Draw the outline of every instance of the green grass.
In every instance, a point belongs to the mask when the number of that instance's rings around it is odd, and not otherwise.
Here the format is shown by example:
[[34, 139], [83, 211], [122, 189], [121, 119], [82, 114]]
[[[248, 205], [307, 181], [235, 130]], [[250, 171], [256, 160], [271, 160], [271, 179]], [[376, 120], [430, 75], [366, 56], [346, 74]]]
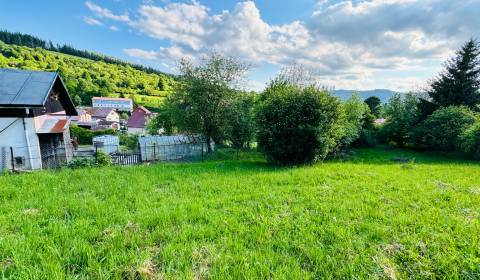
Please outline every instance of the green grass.
[[[233, 155], [225, 154], [204, 163], [166, 164], [122, 168], [118, 167], [40, 173], [0, 177], [0, 277], [17, 279], [114, 278], [232, 279], [365, 278], [422, 278], [426, 279], [445, 278], [480, 279], [480, 164], [397, 150], [358, 150], [353, 159], [293, 168], [269, 168], [257, 153], [241, 153], [238, 162]], [[405, 164], [395, 163], [389, 159], [399, 156], [415, 158], [414, 162]]]

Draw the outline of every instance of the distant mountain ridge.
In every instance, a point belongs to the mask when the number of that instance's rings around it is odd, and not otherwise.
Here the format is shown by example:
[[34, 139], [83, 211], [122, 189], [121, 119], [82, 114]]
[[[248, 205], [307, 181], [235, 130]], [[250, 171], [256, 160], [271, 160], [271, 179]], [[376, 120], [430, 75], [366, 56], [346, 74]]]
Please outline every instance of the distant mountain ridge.
[[341, 89], [339, 90], [335, 90], [334, 89], [333, 94], [339, 97], [343, 100], [345, 100], [349, 98], [355, 93], [359, 95], [362, 99], [365, 99], [371, 96], [375, 96], [381, 99], [382, 103], [386, 103], [394, 94], [399, 93], [394, 91], [386, 89], [363, 90], [349, 90]]

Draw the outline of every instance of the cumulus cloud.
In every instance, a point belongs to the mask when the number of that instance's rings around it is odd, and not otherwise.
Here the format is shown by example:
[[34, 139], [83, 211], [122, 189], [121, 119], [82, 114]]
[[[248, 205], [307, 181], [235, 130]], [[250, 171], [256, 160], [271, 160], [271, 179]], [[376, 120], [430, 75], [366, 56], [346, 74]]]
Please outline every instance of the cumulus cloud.
[[[444, 59], [466, 39], [480, 35], [480, 17], [476, 14], [480, 9], [480, 0], [391, 0], [345, 1], [336, 2], [324, 0], [316, 2], [315, 10], [309, 18], [280, 25], [268, 24], [261, 16], [260, 12], [253, 1], [238, 2], [234, 9], [215, 14], [210, 12], [209, 8], [196, 1], [188, 3], [167, 2], [161, 7], [144, 1], [132, 19], [127, 15], [116, 15], [107, 9], [86, 1], [87, 7], [99, 18], [105, 18], [126, 23], [141, 33], [153, 38], [169, 41], [169, 45], [156, 50], [125, 49], [125, 53], [130, 56], [169, 64], [181, 57], [199, 57], [213, 49], [239, 58], [255, 65], [266, 63], [282, 66], [295, 63], [304, 65], [314, 69], [323, 80], [341, 85], [354, 86], [360, 83], [367, 85], [374, 82], [376, 73], [400, 71], [430, 67]], [[400, 78], [395, 80], [384, 79], [384, 84], [393, 85], [399, 89]], [[411, 77], [403, 81], [414, 81]]]

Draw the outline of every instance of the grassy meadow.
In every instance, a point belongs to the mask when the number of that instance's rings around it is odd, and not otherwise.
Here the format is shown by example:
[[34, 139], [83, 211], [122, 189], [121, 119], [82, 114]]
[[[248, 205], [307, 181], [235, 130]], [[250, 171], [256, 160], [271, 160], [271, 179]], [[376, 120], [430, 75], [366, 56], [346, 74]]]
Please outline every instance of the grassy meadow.
[[[433, 279], [437, 278], [480, 279], [480, 164], [398, 150], [360, 149], [351, 159], [321, 163], [310, 166], [290, 168], [268, 166], [258, 153], [240, 153], [238, 161], [235, 154], [223, 154], [203, 163], [163, 164], [144, 166], [52, 171], [10, 176], [0, 176], [0, 277], [15, 279], [310, 279], [314, 278], [341, 279]], [[415, 158], [414, 162], [398, 163], [390, 160], [395, 157]]]

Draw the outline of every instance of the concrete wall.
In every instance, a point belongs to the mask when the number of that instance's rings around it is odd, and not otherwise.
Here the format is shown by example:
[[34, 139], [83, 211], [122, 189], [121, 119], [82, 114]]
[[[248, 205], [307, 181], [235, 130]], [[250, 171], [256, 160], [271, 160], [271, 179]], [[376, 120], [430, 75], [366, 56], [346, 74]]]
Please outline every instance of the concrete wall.
[[[9, 127], [0, 134], [0, 168], [5, 167], [11, 170], [11, 162], [10, 147], [13, 148], [14, 157], [23, 157], [23, 165], [17, 165], [16, 168], [21, 169], [41, 169], [41, 158], [40, 149], [35, 127], [35, 120], [32, 118], [25, 118], [25, 128], [22, 120], [22, 118], [0, 118], [0, 131], [2, 130], [11, 124], [11, 126]], [[27, 133], [24, 132], [26, 126]]]

